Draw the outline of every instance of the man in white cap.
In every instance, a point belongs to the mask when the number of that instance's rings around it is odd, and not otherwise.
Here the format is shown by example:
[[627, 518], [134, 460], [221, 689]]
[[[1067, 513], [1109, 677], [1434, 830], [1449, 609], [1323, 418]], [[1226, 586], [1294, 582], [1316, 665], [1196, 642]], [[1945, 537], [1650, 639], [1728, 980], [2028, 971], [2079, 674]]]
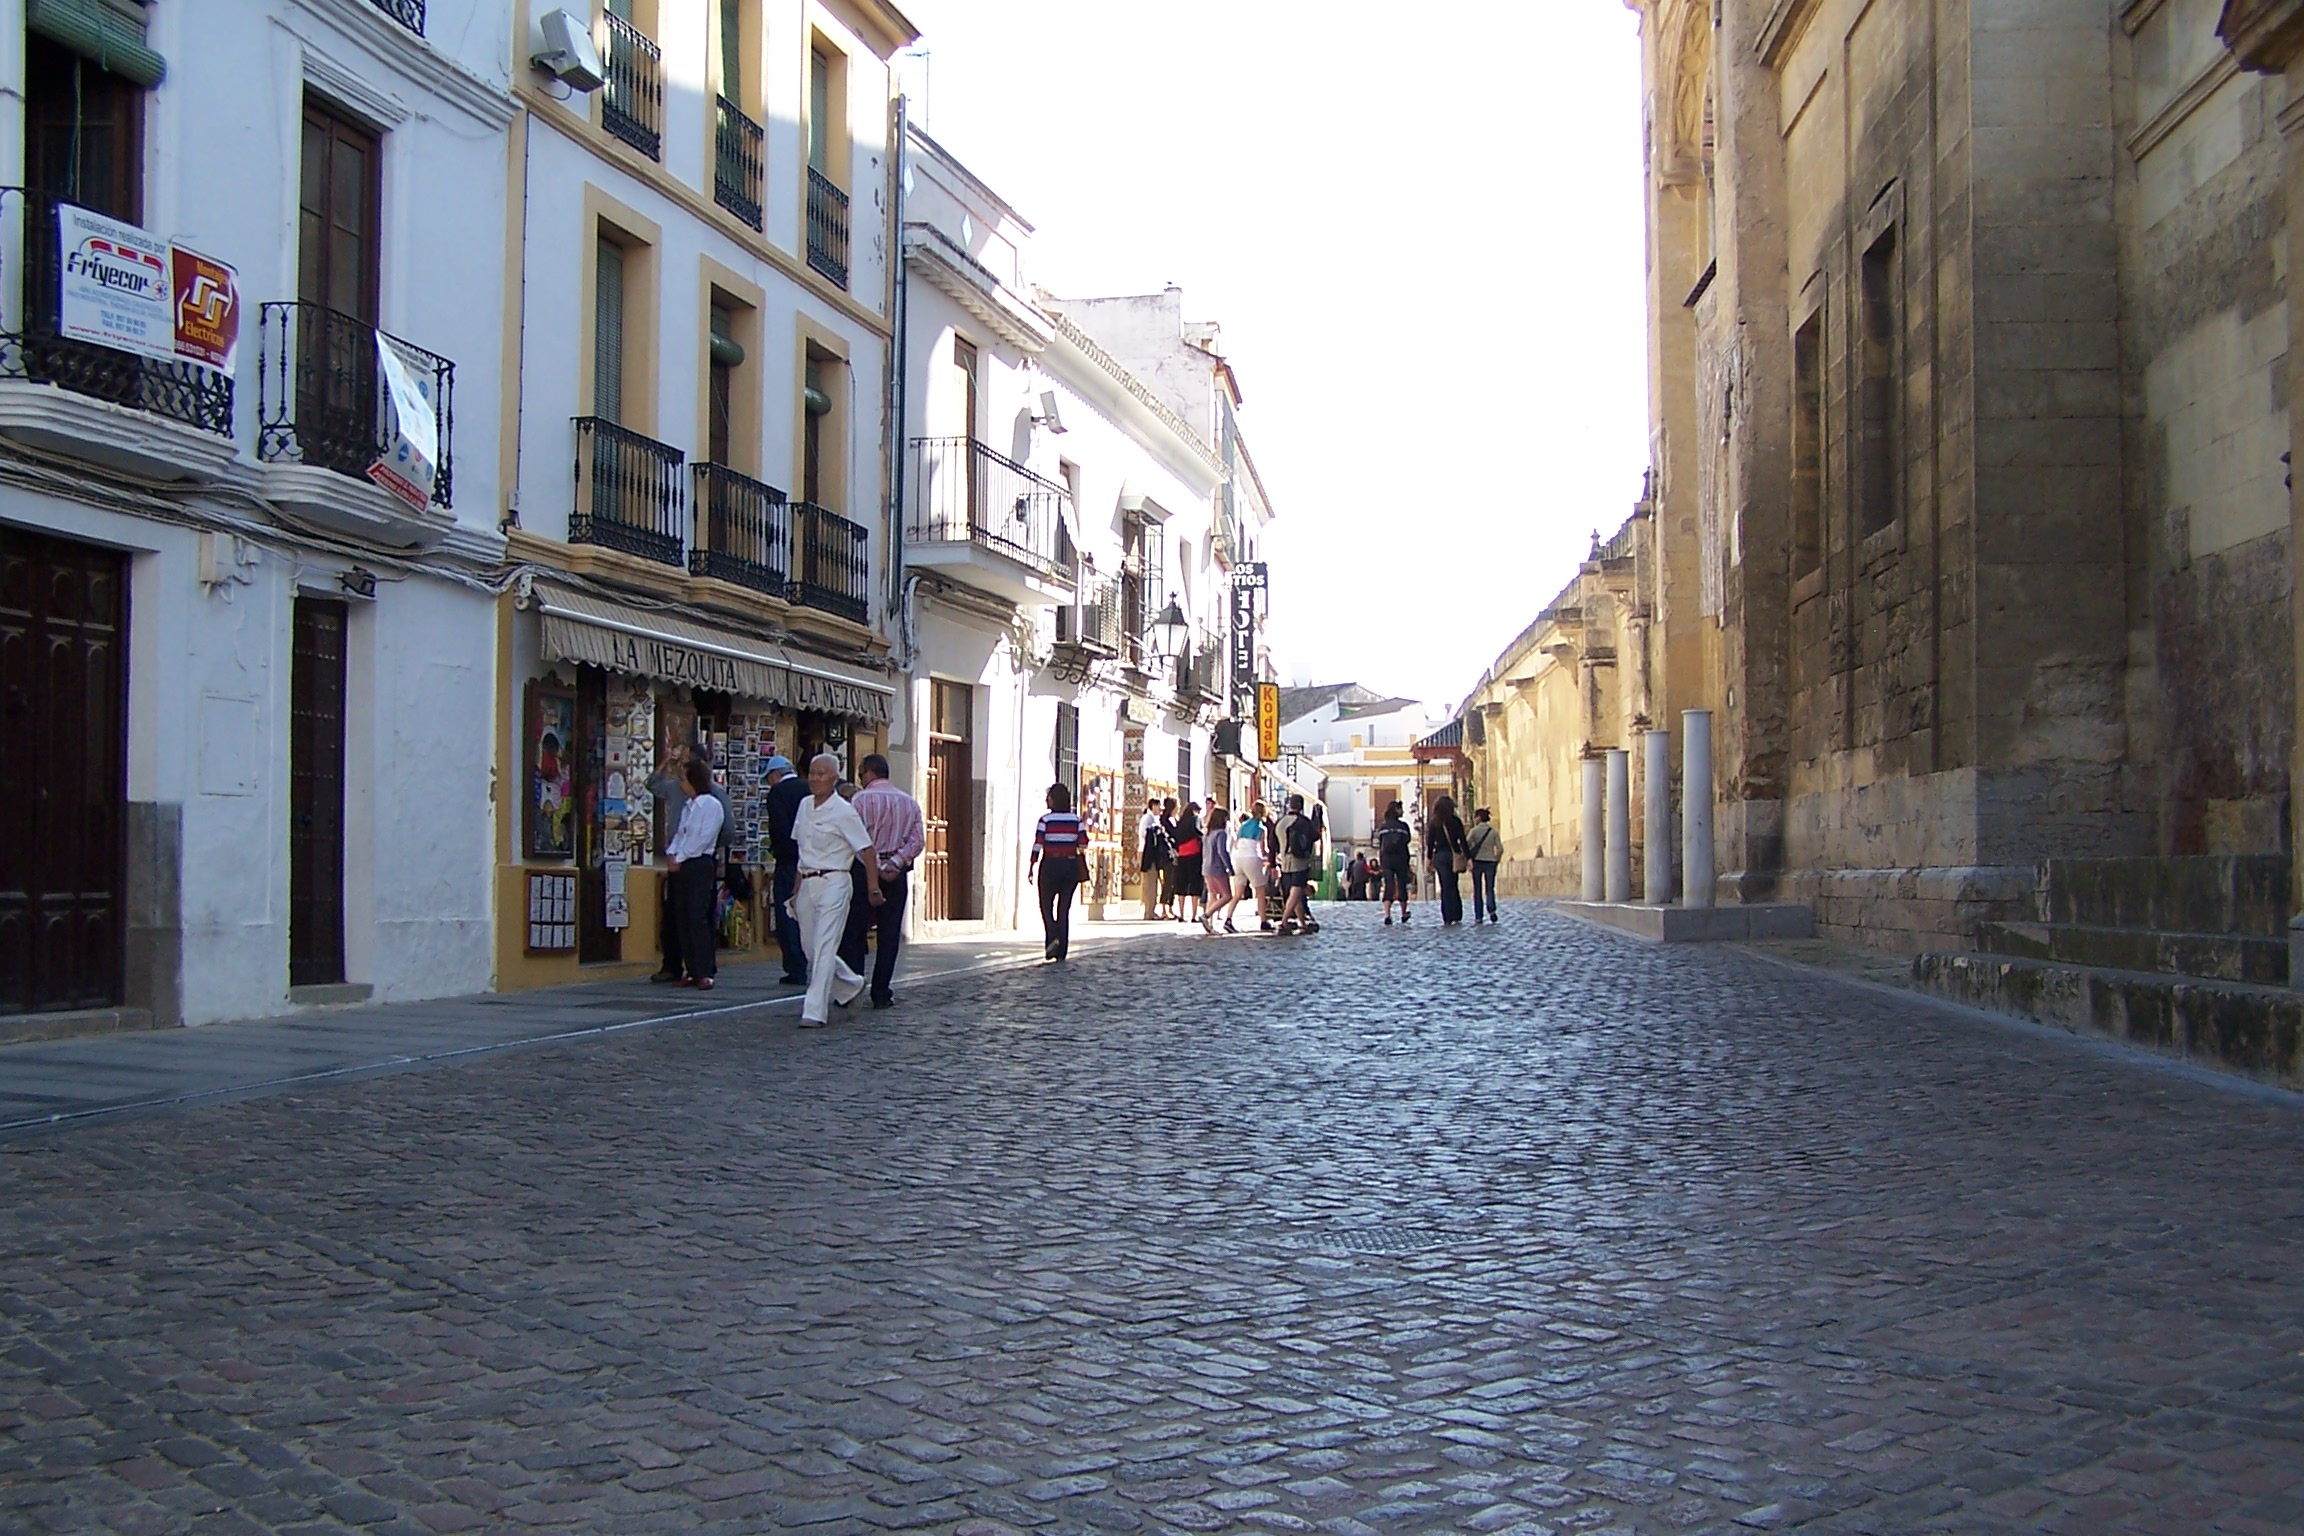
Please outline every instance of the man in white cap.
[[876, 907], [884, 901], [873, 838], [853, 805], [837, 793], [841, 771], [835, 757], [820, 753], [809, 762], [807, 779], [809, 794], [799, 805], [791, 834], [797, 851], [797, 890], [792, 902], [808, 964], [808, 981], [800, 1023], [803, 1028], [823, 1027], [833, 1002], [845, 1007], [866, 987], [865, 978], [838, 957], [851, 899], [851, 869], [861, 860], [869, 903]]

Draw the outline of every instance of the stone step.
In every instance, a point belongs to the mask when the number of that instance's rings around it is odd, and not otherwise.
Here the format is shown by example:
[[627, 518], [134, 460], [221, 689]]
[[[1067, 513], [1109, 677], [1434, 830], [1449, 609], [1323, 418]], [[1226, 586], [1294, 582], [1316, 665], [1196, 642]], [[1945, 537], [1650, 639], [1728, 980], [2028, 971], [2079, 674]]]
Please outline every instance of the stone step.
[[2183, 933], [2239, 934], [2284, 939], [2290, 910], [2290, 861], [2285, 855], [2156, 857], [2152, 858], [2052, 859], [2041, 863], [2037, 916], [2047, 923]]
[[1978, 925], [1976, 943], [1983, 953], [2088, 966], [2284, 986], [2290, 977], [2286, 935], [2277, 938], [2235, 933], [2191, 933], [2064, 923], [1988, 922]]
[[1914, 957], [1913, 977], [1921, 990], [1974, 1007], [2016, 1016], [2079, 1033], [2104, 1036], [2289, 1088], [2304, 1089], [2304, 991], [1996, 955], [1929, 952]]

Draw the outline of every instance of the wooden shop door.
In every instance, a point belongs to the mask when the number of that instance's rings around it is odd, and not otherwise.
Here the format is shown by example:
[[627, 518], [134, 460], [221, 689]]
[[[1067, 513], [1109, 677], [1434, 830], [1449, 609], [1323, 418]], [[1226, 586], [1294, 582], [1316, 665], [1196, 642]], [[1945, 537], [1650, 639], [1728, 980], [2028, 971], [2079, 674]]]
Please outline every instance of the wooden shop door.
[[927, 849], [922, 858], [924, 917], [930, 920], [965, 919], [979, 917], [973, 858], [972, 689], [969, 685], [939, 681], [933, 687], [925, 804], [923, 808]]
[[298, 595], [293, 604], [291, 665], [289, 975], [291, 986], [336, 984], [344, 981], [344, 815], [347, 604], [340, 601]]
[[124, 955], [126, 560], [113, 551], [0, 527], [0, 1012], [59, 1010], [119, 1004]]

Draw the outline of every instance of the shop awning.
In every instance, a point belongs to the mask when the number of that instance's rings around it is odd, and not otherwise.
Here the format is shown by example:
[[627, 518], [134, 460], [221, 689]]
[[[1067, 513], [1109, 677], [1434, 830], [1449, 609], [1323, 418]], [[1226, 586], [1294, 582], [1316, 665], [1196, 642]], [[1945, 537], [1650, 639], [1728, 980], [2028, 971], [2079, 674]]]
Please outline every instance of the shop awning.
[[670, 614], [641, 609], [539, 581], [531, 591], [541, 619], [543, 656], [720, 692], [791, 709], [820, 712], [878, 723], [889, 721], [893, 697], [892, 684], [864, 670]]

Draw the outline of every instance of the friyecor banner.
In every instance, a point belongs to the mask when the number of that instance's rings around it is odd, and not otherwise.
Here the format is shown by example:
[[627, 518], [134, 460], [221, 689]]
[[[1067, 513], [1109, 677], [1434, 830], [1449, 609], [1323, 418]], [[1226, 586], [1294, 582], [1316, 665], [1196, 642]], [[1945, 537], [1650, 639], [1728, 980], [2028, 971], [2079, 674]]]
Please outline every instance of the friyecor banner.
[[235, 270], [229, 265], [157, 239], [141, 228], [68, 204], [57, 205], [60, 281], [60, 335], [164, 361], [187, 360], [231, 376], [236, 365], [240, 302]]
[[433, 495], [438, 457], [438, 425], [435, 404], [431, 397], [432, 375], [429, 367], [379, 331], [376, 340], [383, 393], [391, 408], [392, 424], [380, 458], [367, 470], [370, 478], [419, 512], [426, 511]]

